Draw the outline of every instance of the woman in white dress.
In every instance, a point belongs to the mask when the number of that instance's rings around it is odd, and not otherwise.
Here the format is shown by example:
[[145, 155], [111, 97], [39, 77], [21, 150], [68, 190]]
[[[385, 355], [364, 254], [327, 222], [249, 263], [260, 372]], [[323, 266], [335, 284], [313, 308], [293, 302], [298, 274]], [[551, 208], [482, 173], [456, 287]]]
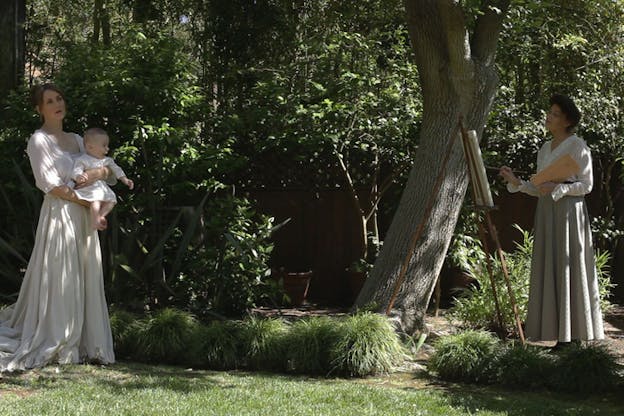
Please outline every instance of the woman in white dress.
[[[75, 363], [87, 361], [106, 364], [114, 362], [113, 345], [107, 307], [104, 292], [100, 245], [97, 231], [91, 227], [87, 203], [78, 199], [74, 191], [69, 187], [74, 159], [84, 153], [84, 145], [81, 136], [63, 131], [63, 122], [66, 112], [65, 102], [62, 92], [52, 84], [44, 84], [33, 89], [33, 103], [44, 121], [42, 127], [34, 132], [28, 142], [27, 150], [37, 187], [45, 194], [39, 217], [34, 246], [22, 284], [17, 302], [0, 312], [0, 371], [12, 371], [38, 367], [53, 363]], [[90, 182], [109, 177], [108, 168], [87, 171]]]
[[597, 276], [589, 217], [584, 198], [593, 188], [593, 177], [591, 153], [585, 142], [572, 132], [580, 120], [580, 111], [568, 96], [557, 94], [550, 98], [551, 107], [547, 115], [545, 124], [553, 139], [543, 144], [537, 156], [537, 172], [541, 171], [566, 154], [572, 157], [580, 168], [578, 172], [558, 183], [550, 182], [537, 186], [516, 177], [510, 168], [503, 166], [499, 172], [506, 181], [509, 192], [521, 191], [539, 198], [535, 217], [534, 240], [526, 331], [527, 338], [536, 341], [557, 341], [557, 349], [573, 341], [604, 339], [604, 333]]

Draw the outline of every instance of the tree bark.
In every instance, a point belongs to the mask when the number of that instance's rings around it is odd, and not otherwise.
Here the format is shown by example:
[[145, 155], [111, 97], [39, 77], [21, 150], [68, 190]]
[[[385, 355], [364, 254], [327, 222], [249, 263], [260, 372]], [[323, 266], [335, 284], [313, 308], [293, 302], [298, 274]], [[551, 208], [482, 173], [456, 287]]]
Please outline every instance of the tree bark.
[[25, 0], [0, 0], [0, 35], [0, 96], [4, 96], [9, 91], [15, 88], [20, 84], [24, 74], [24, 59], [25, 55], [24, 42]]
[[[423, 331], [425, 313], [448, 248], [460, 211], [468, 182], [468, 176], [457, 128], [460, 114], [467, 129], [474, 129], [480, 138], [495, 95], [498, 78], [494, 66], [496, 45], [508, 5], [508, 1], [485, 1], [471, 37], [467, 31], [464, 13], [458, 1], [449, 0], [405, 0], [409, 30], [420, 78], [423, 97], [423, 117], [418, 151], [398, 208], [374, 267], [356, 302], [356, 308], [372, 303], [382, 313], [391, 302], [404, 260], [410, 258], [404, 278], [390, 314], [395, 320], [399, 330], [408, 333]], [[450, 139], [455, 141], [444, 171], [440, 173]], [[410, 247], [413, 238], [422, 221], [424, 229], [411, 252]], [[438, 174], [442, 175], [440, 186], [436, 189]], [[430, 198], [435, 198], [429, 211]]]

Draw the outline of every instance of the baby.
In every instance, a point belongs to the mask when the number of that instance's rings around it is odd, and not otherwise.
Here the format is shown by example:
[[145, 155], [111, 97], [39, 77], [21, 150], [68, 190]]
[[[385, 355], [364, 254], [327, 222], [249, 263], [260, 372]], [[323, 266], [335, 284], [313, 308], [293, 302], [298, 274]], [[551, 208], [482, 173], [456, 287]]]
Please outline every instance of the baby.
[[[106, 156], [109, 149], [109, 136], [103, 129], [97, 128], [90, 128], [84, 132], [84, 143], [86, 153], [75, 160], [72, 176], [76, 184], [80, 185], [88, 180], [84, 172], [88, 169], [105, 167], [110, 167], [113, 173], [113, 175], [132, 190], [134, 186], [133, 181], [127, 178], [122, 169], [116, 164], [112, 158]], [[104, 229], [107, 225], [106, 215], [111, 212], [117, 201], [116, 195], [104, 180], [98, 180], [91, 184], [74, 190], [79, 198], [90, 202], [90, 209], [93, 229]]]

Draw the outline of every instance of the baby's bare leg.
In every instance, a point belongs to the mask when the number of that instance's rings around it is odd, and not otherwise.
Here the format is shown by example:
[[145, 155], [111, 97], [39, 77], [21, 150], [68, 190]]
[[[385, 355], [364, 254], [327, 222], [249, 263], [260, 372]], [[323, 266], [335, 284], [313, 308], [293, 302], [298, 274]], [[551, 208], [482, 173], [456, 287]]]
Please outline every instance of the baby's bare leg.
[[95, 229], [102, 229], [102, 224], [100, 223], [101, 215], [101, 201], [92, 201], [90, 204], [90, 214], [91, 218], [92, 226]]
[[101, 201], [100, 215], [105, 218], [113, 209], [115, 205], [115, 202], [109, 201]]

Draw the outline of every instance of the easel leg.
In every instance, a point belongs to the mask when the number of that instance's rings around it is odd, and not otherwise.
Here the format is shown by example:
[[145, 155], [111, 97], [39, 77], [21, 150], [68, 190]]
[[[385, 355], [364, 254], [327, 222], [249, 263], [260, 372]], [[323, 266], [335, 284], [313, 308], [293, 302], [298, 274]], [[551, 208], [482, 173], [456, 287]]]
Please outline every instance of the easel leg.
[[437, 279], [434, 291], [435, 307], [434, 312], [434, 316], [437, 317], [439, 312], [439, 308], [441, 296], [441, 275], [439, 275]]
[[480, 237], [486, 257], [486, 262], [490, 281], [494, 299], [497, 317], [499, 328], [502, 331], [504, 328], [504, 322], [502, 317], [498, 294], [494, 278], [492, 263], [489, 253], [490, 253], [484, 228], [483, 223], [479, 220], [479, 233]]
[[520, 319], [516, 300], [512, 289], [506, 262], [498, 237], [497, 231], [493, 223], [489, 212], [485, 212], [488, 227], [490, 234], [496, 245], [498, 254], [501, 262], [501, 265], [506, 283], [508, 292], [512, 306], [519, 336], [522, 344], [525, 345], [525, 339]]

